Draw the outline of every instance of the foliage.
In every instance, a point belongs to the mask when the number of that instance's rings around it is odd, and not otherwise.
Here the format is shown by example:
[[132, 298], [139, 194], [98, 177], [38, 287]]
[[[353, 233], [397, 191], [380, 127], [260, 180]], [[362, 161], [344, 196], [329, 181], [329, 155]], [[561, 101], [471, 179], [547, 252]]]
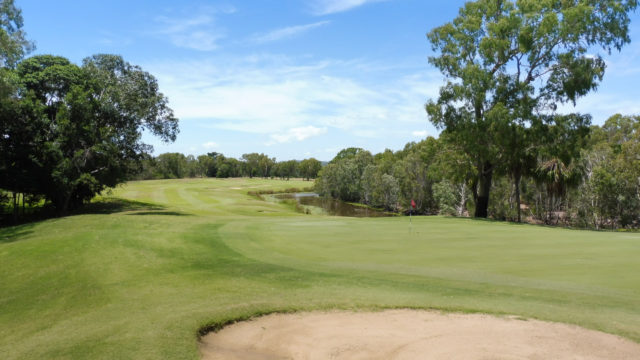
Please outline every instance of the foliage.
[[26, 34], [23, 29], [23, 20], [21, 10], [15, 6], [14, 0], [2, 0], [0, 3], [0, 67], [5, 68], [12, 68], [27, 54], [35, 48], [34, 44], [26, 38]]
[[400, 191], [398, 182], [395, 177], [384, 172], [382, 167], [374, 165], [368, 165], [363, 172], [361, 180], [362, 191], [361, 196], [364, 203], [374, 207], [383, 208], [387, 210], [396, 210], [398, 206], [399, 194]]
[[303, 177], [307, 180], [314, 179], [322, 167], [322, 163], [314, 158], [305, 159], [301, 161], [291, 160], [279, 162], [263, 154], [252, 153], [243, 155], [243, 161], [234, 158], [226, 157], [221, 153], [211, 152], [197, 157], [190, 155], [186, 155], [179, 153], [164, 153], [155, 157], [147, 156], [143, 158], [142, 163], [137, 172], [129, 178], [137, 180], [204, 177], [225, 178], [234, 177], [252, 177], [257, 175], [266, 178], [274, 178], [287, 179]]
[[617, 114], [607, 120], [602, 128], [594, 128], [592, 149], [583, 153], [584, 176], [575, 199], [578, 225], [599, 229], [607, 227], [612, 228], [640, 227], [640, 151], [640, 116], [624, 116]]
[[[150, 146], [143, 144], [140, 140], [143, 129], [158, 136], [164, 141], [173, 141], [178, 131], [176, 119], [167, 104], [167, 100], [158, 90], [157, 82], [152, 75], [114, 55], [96, 55], [85, 59], [80, 67], [61, 57], [41, 54], [18, 63], [15, 76], [19, 81], [14, 97], [3, 100], [2, 109], [3, 148], [14, 166], [6, 166], [1, 187], [9, 190], [44, 195], [62, 213], [89, 200], [106, 188], [125, 181], [141, 163]], [[24, 184], [13, 184], [6, 179], [32, 178]]]
[[362, 196], [362, 180], [363, 174], [366, 168], [373, 163], [373, 157], [370, 152], [360, 149], [350, 148], [341, 151], [330, 163], [321, 170], [316, 181], [315, 189], [322, 196], [328, 196], [350, 202], [357, 202], [361, 200]]
[[157, 178], [167, 179], [182, 178], [187, 177], [187, 168], [188, 170], [187, 157], [180, 153], [165, 153], [158, 156], [155, 160], [155, 169]]
[[275, 158], [269, 158], [266, 154], [250, 153], [248, 154], [243, 154], [241, 159], [244, 163], [245, 168], [248, 175], [251, 179], [254, 176], [260, 176], [264, 178], [270, 177], [272, 168], [275, 164]]
[[[466, 3], [453, 21], [432, 30], [428, 36], [436, 55], [429, 58], [429, 62], [444, 74], [448, 82], [441, 89], [437, 101], [430, 100], [426, 106], [431, 122], [440, 129], [471, 158], [476, 168], [477, 191], [475, 217], [487, 217], [487, 213], [493, 173], [506, 162], [513, 173], [518, 171], [512, 160], [499, 158], [500, 154], [516, 153], [515, 159], [521, 159], [526, 151], [524, 128], [535, 128], [540, 116], [556, 110], [558, 104], [571, 102], [595, 89], [604, 75], [605, 63], [596, 48], [609, 52], [613, 49], [619, 50], [630, 41], [628, 31], [629, 18], [628, 13], [637, 7], [637, 1], [581, 0], [559, 2], [554, 0], [533, 0], [509, 1], [479, 0]], [[544, 138], [535, 137], [535, 141], [544, 144]]]
[[439, 213], [441, 215], [459, 215], [456, 206], [461, 202], [456, 196], [455, 187], [450, 182], [446, 181], [441, 182], [437, 183], [433, 186], [434, 199], [438, 205]]
[[299, 165], [299, 172], [300, 176], [306, 179], [306, 180], [315, 179], [322, 168], [322, 163], [314, 158], [310, 158], [301, 161]]

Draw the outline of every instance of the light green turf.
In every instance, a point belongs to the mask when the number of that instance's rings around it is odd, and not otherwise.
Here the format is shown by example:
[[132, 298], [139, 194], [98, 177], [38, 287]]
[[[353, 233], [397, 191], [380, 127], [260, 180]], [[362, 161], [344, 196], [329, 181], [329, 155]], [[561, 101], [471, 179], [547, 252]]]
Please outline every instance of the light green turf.
[[297, 214], [290, 205], [262, 201], [246, 194], [250, 191], [310, 186], [310, 182], [237, 179], [200, 179], [134, 182], [122, 187], [96, 207], [93, 214], [78, 215], [0, 230], [0, 358], [48, 359], [52, 358], [83, 359], [197, 359], [197, 329], [266, 312], [338, 308], [345, 309], [375, 309], [387, 307], [408, 307], [508, 314], [570, 323], [618, 334], [640, 342], [640, 234], [578, 231], [464, 219], [414, 216], [412, 232], [406, 217], [359, 219]]

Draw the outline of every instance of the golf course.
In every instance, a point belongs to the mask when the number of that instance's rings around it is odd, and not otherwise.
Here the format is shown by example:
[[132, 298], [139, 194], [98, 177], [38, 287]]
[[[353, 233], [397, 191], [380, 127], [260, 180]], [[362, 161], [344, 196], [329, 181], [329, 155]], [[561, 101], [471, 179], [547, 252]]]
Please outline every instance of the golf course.
[[229, 323], [265, 314], [323, 310], [379, 311], [385, 309], [428, 309], [456, 313], [479, 313], [564, 323], [609, 333], [640, 343], [640, 234], [633, 232], [596, 232], [448, 217], [407, 217], [354, 218], [298, 213], [292, 204], [264, 200], [248, 192], [308, 188], [313, 182], [239, 178], [235, 179], [191, 179], [129, 182], [95, 200], [83, 213], [0, 229], [0, 359], [158, 359], [199, 359], [198, 337]]

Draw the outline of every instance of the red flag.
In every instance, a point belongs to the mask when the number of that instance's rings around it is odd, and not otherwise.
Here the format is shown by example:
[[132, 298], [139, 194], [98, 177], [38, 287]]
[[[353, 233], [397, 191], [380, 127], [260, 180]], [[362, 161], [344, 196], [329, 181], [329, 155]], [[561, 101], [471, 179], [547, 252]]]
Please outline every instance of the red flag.
[[411, 203], [411, 205], [414, 210], [416, 208], [416, 204], [414, 200], [412, 198]]

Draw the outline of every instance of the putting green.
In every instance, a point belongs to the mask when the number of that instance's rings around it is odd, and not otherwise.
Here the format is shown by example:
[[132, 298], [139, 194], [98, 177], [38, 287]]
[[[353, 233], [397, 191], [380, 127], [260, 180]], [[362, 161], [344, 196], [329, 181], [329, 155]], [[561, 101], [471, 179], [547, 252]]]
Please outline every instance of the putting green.
[[640, 234], [580, 231], [464, 219], [436, 217], [414, 217], [411, 231], [406, 217], [363, 219], [298, 214], [290, 205], [266, 202], [248, 195], [247, 191], [309, 187], [310, 182], [251, 179], [193, 179], [133, 182], [122, 187], [93, 207], [90, 213], [0, 229], [0, 353], [3, 359], [34, 358], [147, 358], [198, 359], [197, 334], [202, 327], [277, 311], [400, 308], [434, 308], [453, 311], [504, 314], [574, 324], [640, 341]]

